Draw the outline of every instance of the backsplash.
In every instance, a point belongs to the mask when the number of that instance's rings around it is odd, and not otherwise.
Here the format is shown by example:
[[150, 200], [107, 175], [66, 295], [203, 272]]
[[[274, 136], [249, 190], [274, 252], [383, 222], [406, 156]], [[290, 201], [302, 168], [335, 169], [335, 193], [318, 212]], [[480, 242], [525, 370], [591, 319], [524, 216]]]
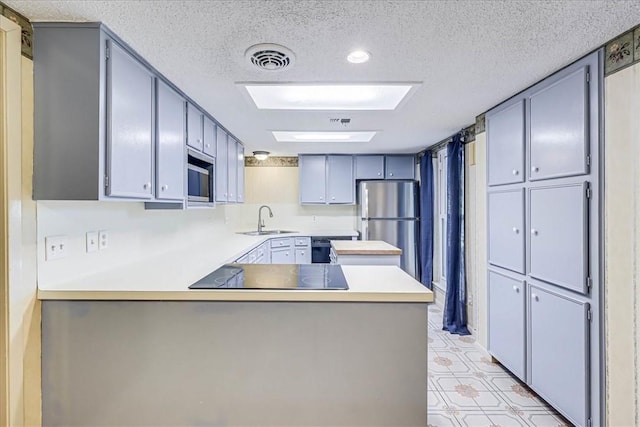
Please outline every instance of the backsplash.
[[[175, 253], [176, 264], [194, 250], [210, 251], [211, 260], [223, 262], [235, 255], [238, 249], [236, 231], [256, 230], [259, 205], [266, 204], [272, 207], [274, 218], [265, 217], [266, 227], [305, 231], [332, 230], [354, 230], [355, 224], [356, 206], [301, 206], [298, 202], [298, 167], [270, 167], [266, 168], [248, 168], [246, 176], [246, 204], [234, 205], [218, 205], [215, 209], [165, 210], [145, 210], [143, 204], [138, 202], [42, 201], [37, 202], [38, 278], [40, 286], [64, 282], [142, 262], [169, 252]], [[45, 262], [45, 237], [63, 235], [67, 237], [67, 257]], [[86, 252], [86, 232], [108, 230], [109, 240], [107, 249], [90, 253]]]

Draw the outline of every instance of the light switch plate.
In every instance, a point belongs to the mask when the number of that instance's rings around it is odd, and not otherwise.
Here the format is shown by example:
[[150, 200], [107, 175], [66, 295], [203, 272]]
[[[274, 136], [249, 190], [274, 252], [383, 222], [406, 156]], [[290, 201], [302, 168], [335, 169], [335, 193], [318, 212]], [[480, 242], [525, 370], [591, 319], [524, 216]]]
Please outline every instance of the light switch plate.
[[53, 236], [45, 237], [45, 246], [46, 250], [45, 255], [45, 259], [48, 261], [63, 258], [67, 256], [67, 236], [59, 235], [61, 236]]
[[108, 231], [104, 230], [102, 230], [98, 232], [99, 251], [100, 250], [104, 250], [108, 248], [109, 244], [109, 235]]
[[87, 232], [86, 235], [86, 252], [88, 253], [95, 252], [99, 250], [99, 234], [96, 230], [91, 232]]

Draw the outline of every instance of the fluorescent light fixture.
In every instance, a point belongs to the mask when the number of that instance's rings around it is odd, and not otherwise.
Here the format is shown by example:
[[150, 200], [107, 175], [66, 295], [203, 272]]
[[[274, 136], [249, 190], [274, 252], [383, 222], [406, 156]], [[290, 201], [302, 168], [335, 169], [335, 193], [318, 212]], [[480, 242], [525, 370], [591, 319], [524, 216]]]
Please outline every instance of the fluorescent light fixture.
[[273, 131], [272, 133], [277, 142], [369, 142], [375, 135], [377, 131], [361, 131], [341, 132], [309, 131]]
[[347, 59], [350, 63], [358, 64], [368, 62], [372, 55], [368, 52], [363, 50], [355, 50], [351, 52], [348, 54]]
[[295, 110], [394, 110], [412, 89], [416, 87], [415, 83], [352, 84], [258, 84], [242, 83], [258, 109]]

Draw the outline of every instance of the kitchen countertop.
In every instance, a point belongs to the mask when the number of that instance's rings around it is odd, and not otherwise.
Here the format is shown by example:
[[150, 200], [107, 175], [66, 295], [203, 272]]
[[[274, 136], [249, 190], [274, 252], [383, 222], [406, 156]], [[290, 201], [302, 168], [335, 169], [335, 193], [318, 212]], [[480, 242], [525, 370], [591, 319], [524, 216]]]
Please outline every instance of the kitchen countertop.
[[402, 255], [402, 250], [386, 242], [377, 240], [366, 241], [332, 240], [331, 244], [337, 255]]
[[272, 238], [304, 236], [357, 236], [357, 232], [352, 230], [313, 230], [279, 235], [251, 236], [235, 234], [231, 240], [225, 242], [225, 249], [231, 256], [223, 260], [212, 261], [210, 242], [169, 251], [162, 255], [95, 274], [67, 281], [55, 283], [38, 283], [38, 298], [42, 300], [136, 300], [235, 301], [318, 301], [387, 302], [433, 302], [433, 293], [396, 266], [342, 266], [350, 290], [235, 290], [231, 289], [217, 290], [189, 290], [189, 286], [226, 263], [234, 262], [237, 258]]
[[165, 275], [162, 279], [144, 269], [133, 269], [88, 277], [83, 279], [38, 290], [38, 298], [42, 300], [135, 300], [208, 301], [258, 301], [325, 302], [415, 302], [426, 303], [433, 302], [433, 293], [402, 270], [395, 266], [362, 266], [344, 265], [343, 272], [349, 286], [349, 290], [249, 290], [245, 289], [189, 290], [188, 286], [195, 281], [190, 278], [181, 277], [177, 274]]

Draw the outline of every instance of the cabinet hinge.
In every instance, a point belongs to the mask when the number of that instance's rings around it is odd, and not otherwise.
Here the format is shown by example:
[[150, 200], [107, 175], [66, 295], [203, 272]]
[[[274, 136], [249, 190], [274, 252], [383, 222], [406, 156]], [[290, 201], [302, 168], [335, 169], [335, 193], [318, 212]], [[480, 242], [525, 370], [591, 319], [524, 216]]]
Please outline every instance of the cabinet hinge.
[[587, 320], [591, 321], [592, 319], [592, 312], [590, 308], [587, 312]]
[[586, 160], [586, 165], [589, 166], [591, 165], [591, 155], [587, 155]]
[[105, 175], [104, 179], [104, 183], [105, 187], [109, 187], [109, 176], [107, 175]]
[[587, 72], [586, 75], [586, 82], [589, 83], [590, 81], [590, 72]]
[[592, 427], [592, 419], [590, 418], [588, 418], [587, 423], [587, 427]]
[[105, 58], [108, 59], [110, 58], [110, 49], [111, 48], [107, 47], [105, 49]]
[[586, 190], [586, 195], [587, 199], [590, 199], [592, 196], [592, 192], [590, 187], [587, 187]]

